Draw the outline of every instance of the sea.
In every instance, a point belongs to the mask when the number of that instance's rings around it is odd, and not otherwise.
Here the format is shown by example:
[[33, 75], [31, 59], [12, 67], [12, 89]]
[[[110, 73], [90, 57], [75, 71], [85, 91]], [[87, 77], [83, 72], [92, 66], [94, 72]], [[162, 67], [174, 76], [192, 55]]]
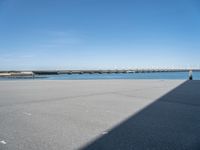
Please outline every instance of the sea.
[[[69, 74], [51, 75], [44, 75], [36, 76], [34, 79], [30, 78], [0, 78], [0, 80], [39, 80], [97, 80], [104, 79], [108, 80], [117, 79], [170, 79], [175, 80], [179, 79], [183, 80], [187, 80], [189, 75], [188, 76], [188, 72], [155, 72], [151, 73], [113, 73], [95, 74]], [[193, 79], [196, 80], [200, 80], [200, 72], [193, 72]]]

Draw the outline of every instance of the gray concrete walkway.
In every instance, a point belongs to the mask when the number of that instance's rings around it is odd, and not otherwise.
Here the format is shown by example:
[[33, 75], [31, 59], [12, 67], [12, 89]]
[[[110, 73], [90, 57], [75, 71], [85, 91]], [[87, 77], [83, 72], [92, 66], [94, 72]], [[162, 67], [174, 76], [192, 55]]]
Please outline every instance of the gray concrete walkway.
[[56, 150], [85, 149], [83, 150], [96, 149], [116, 149], [122, 150], [143, 149], [157, 150], [164, 149], [200, 149], [200, 91], [200, 81], [164, 80], [91, 80], [46, 81], [42, 81], [37, 80], [33, 81], [0, 81], [0, 150]]

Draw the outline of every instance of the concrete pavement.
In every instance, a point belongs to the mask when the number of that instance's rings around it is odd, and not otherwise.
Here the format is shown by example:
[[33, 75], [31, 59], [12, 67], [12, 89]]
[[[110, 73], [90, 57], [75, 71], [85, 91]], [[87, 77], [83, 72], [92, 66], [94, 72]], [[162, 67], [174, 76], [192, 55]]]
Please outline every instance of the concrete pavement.
[[0, 150], [55, 150], [78, 149], [121, 149], [125, 150], [132, 149], [195, 149], [199, 148], [200, 138], [196, 135], [200, 135], [200, 101], [200, 95], [198, 91], [200, 88], [200, 81], [166, 80], [72, 80], [58, 81], [36, 80], [22, 81], [0, 81]]

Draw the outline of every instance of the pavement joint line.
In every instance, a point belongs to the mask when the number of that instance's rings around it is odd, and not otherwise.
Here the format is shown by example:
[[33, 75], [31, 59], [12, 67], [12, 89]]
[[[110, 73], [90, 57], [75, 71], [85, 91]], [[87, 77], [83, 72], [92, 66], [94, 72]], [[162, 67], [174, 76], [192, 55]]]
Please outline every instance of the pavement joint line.
[[16, 105], [30, 104], [44, 102], [49, 102], [58, 101], [62, 101], [68, 99], [74, 99], [83, 97], [87, 97], [99, 95], [103, 95], [112, 94], [112, 92], [106, 92], [102, 93], [97, 93], [89, 94], [74, 96], [70, 96], [57, 98], [49, 99], [44, 99], [34, 100], [26, 102], [22, 102], [13, 104], [14, 103], [5, 105], [0, 105], [0, 107], [17, 106]]
[[118, 95], [125, 96], [135, 98], [141, 98], [147, 100], [151, 98], [141, 96], [137, 96], [131, 95], [120, 93], [114, 93]]
[[173, 102], [168, 100], [161, 100], [163, 101], [158, 101], [160, 102], [171, 103], [183, 105], [191, 106], [196, 107], [200, 107], [200, 105], [196, 104], [191, 104], [182, 102], [174, 101]]
[[[4, 105], [0, 105], [0, 107], [6, 107], [20, 105], [27, 104], [31, 104], [43, 102], [50, 102], [57, 101], [61, 101], [69, 99], [74, 99], [84, 97], [96, 96], [101, 95], [115, 94], [120, 91], [110, 91], [108, 92], [102, 92], [90, 94], [86, 94], [75, 96], [70, 96], [57, 98], [49, 99], [45, 99], [35, 100], [34, 102], [34, 100], [26, 102], [15, 103]], [[121, 92], [127, 91], [131, 91], [129, 90], [125, 90]], [[143, 90], [141, 89], [137, 89], [137, 91], [139, 90]], [[150, 88], [145, 88], [148, 89]], [[157, 88], [159, 88], [158, 86]], [[134, 89], [133, 91], [135, 91]]]

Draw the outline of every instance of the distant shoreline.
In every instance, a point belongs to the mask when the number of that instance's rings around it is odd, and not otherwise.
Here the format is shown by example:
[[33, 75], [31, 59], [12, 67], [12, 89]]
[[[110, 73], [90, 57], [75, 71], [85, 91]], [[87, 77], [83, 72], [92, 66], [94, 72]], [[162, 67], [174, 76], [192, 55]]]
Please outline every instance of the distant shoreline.
[[[166, 79], [175, 79], [188, 80], [189, 76], [189, 73], [185, 71], [181, 72], [180, 71], [176, 72], [136, 72], [116, 73], [92, 73], [79, 73], [69, 74], [65, 73], [59, 74], [46, 74], [46, 72], [41, 74], [35, 74], [27, 73], [19, 74], [21, 73], [15, 74], [5, 74], [2, 76], [0, 76], [0, 80], [19, 80], [17, 79], [24, 80], [29, 80], [27, 79], [34, 80], [40, 80], [38, 79], [45, 80], [104, 80], [123, 79], [157, 79], [161, 80]], [[193, 72], [194, 81], [195, 80], [200, 80], [200, 72]]]
[[119, 70], [115, 69], [117, 70], [50, 70], [32, 71], [0, 71], [0, 77], [33, 77], [35, 75], [51, 75], [68, 74], [101, 74], [108, 73], [106, 74], [113, 73], [146, 73], [163, 72], [189, 72], [191, 70], [195, 71], [199, 71], [200, 73], [200, 69], [125, 69]]

